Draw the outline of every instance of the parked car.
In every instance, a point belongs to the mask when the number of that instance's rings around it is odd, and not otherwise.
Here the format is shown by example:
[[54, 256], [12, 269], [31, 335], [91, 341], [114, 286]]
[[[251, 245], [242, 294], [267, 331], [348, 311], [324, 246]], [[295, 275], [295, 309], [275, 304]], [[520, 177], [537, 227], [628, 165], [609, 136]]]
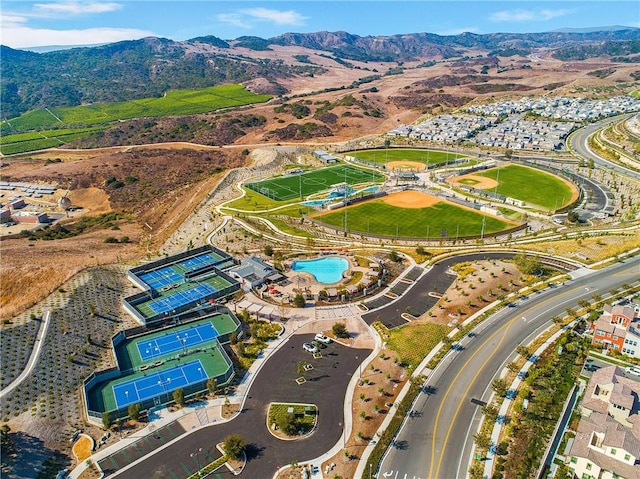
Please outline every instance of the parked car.
[[328, 337], [320, 333], [319, 333], [315, 335], [315, 340], [324, 344], [329, 344], [332, 342], [331, 338]]
[[626, 373], [630, 375], [635, 376], [640, 378], [640, 367], [627, 367], [629, 368], [625, 368]]
[[310, 343], [304, 343], [302, 348], [309, 352], [314, 354], [318, 352], [319, 351], [317, 347], [314, 344]]

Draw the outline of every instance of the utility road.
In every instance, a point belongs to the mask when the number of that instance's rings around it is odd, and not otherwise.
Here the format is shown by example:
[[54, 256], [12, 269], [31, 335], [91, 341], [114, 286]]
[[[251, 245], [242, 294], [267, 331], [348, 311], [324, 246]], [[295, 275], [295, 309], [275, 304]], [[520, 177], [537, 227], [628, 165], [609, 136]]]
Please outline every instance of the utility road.
[[487, 319], [467, 337], [429, 374], [424, 390], [414, 404], [413, 413], [406, 420], [393, 446], [388, 450], [376, 477], [392, 479], [442, 479], [465, 478], [469, 465], [473, 442], [472, 436], [477, 430], [481, 414], [479, 408], [490, 399], [492, 378], [515, 356], [514, 351], [520, 343], [526, 344], [549, 325], [551, 316], [566, 314], [566, 308], [575, 307], [578, 300], [589, 299], [596, 293], [603, 295], [625, 283], [631, 284], [640, 279], [640, 258], [634, 258], [568, 282], [518, 301]]

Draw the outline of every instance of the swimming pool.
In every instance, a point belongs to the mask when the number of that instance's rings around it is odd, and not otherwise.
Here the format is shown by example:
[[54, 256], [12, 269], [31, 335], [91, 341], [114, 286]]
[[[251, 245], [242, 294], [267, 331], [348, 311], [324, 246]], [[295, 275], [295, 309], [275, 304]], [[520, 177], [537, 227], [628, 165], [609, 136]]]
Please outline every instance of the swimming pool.
[[319, 283], [328, 284], [336, 283], [342, 279], [343, 272], [347, 270], [349, 266], [348, 261], [344, 258], [332, 256], [310, 260], [299, 260], [294, 262], [292, 266], [292, 270], [306, 272], [312, 274]]

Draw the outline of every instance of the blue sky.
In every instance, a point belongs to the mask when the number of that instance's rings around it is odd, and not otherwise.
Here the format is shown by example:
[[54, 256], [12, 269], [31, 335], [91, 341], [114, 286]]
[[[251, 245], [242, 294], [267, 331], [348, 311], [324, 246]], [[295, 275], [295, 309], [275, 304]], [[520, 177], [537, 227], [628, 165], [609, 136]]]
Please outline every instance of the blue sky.
[[363, 36], [423, 32], [450, 35], [466, 32], [482, 34], [498, 32], [542, 32], [566, 27], [577, 28], [617, 25], [640, 27], [640, 4], [637, 0], [607, 1], [574, 0], [570, 1], [501, 1], [481, 0], [467, 1], [447, 0], [435, 1], [413, 0], [362, 0], [340, 1], [314, 0], [287, 1], [137, 0], [50, 1], [2, 0], [0, 7], [0, 43], [15, 48], [24, 48], [51, 45], [87, 45], [156, 36], [179, 40], [209, 35], [229, 40], [248, 34], [268, 38], [287, 32], [346, 31]]

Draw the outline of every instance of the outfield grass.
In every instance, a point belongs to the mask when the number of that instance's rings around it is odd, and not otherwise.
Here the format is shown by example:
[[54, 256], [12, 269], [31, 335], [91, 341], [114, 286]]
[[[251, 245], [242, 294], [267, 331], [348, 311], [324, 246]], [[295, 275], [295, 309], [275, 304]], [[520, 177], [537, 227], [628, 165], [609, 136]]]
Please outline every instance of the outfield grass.
[[36, 110], [6, 121], [13, 131], [19, 132], [64, 126], [70, 126], [102, 124], [120, 120], [145, 117], [158, 117], [204, 113], [220, 109], [264, 102], [270, 99], [270, 95], [257, 95], [247, 90], [241, 85], [232, 84], [193, 90], [170, 91], [160, 98], [151, 98], [119, 102], [72, 107], [64, 107]]
[[[339, 210], [313, 216], [314, 220], [339, 228], [345, 228], [345, 218], [348, 231], [369, 234], [381, 235], [395, 237], [446, 237], [451, 238], [478, 235], [482, 235], [482, 226], [484, 217], [484, 234], [502, 231], [515, 225], [484, 214], [443, 201], [439, 202], [431, 207], [419, 208], [402, 208], [386, 204], [381, 198]], [[446, 235], [441, 234], [446, 230]]]
[[360, 159], [379, 164], [383, 164], [393, 161], [412, 161], [430, 165], [443, 164], [449, 161], [465, 157], [465, 155], [459, 155], [455, 153], [442, 151], [418, 149], [381, 149], [357, 151], [348, 154]]
[[498, 181], [497, 193], [512, 198], [536, 205], [549, 210], [558, 209], [571, 202], [575, 189], [561, 179], [551, 174], [538, 170], [518, 165], [510, 165], [505, 167], [495, 168], [475, 173], [476, 175], [491, 178]]
[[351, 185], [381, 182], [385, 177], [376, 171], [357, 168], [347, 165], [338, 165], [309, 171], [301, 174], [280, 176], [253, 183], [248, 183], [246, 187], [276, 201], [286, 201], [301, 198], [328, 189], [333, 185], [346, 182]]

